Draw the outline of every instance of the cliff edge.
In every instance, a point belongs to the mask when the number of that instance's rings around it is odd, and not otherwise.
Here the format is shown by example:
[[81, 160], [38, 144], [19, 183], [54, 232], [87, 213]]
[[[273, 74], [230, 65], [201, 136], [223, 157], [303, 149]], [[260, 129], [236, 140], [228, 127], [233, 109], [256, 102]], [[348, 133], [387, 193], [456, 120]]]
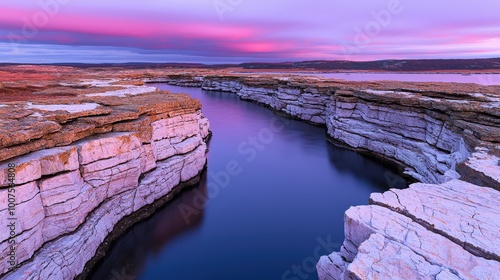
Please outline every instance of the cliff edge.
[[84, 80], [66, 84], [60, 84], [44, 90], [78, 92], [79, 94], [68, 97], [56, 92], [52, 98], [32, 98], [28, 101], [11, 100], [0, 105], [0, 227], [10, 229], [0, 231], [0, 278], [5, 279], [71, 279], [82, 273], [87, 262], [93, 258], [101, 244], [112, 231], [119, 221], [142, 209], [190, 182], [198, 176], [206, 164], [206, 140], [209, 133], [209, 122], [201, 115], [201, 104], [187, 95], [164, 92], [152, 87], [122, 83], [116, 80]]
[[254, 75], [241, 76], [228, 74], [206, 75], [185, 74], [163, 76], [163, 81], [176, 85], [197, 86], [207, 90], [231, 92], [244, 99], [259, 103], [295, 118], [326, 127], [328, 135], [333, 141], [349, 148], [387, 159], [402, 166], [405, 173], [420, 182], [404, 190], [391, 190], [381, 194], [372, 194], [368, 206], [351, 207], [345, 214], [345, 239], [340, 251], [321, 258], [316, 266], [320, 280], [331, 279], [497, 279], [500, 268], [500, 137], [500, 87], [470, 84], [382, 82], [348, 82], [309, 77]]

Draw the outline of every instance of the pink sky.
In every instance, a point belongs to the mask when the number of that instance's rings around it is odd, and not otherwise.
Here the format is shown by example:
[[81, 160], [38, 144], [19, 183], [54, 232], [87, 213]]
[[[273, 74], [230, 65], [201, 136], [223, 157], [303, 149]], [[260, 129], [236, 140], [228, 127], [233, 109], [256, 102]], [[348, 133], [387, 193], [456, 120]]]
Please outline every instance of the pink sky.
[[500, 18], [498, 14], [500, 3], [496, 0], [487, 0], [479, 2], [465, 0], [445, 1], [379, 0], [351, 1], [327, 0], [289, 0], [285, 1], [243, 0], [145, 0], [141, 1], [58, 0], [20, 1], [6, 0], [0, 4], [0, 62], [129, 62], [134, 61], [157, 62], [203, 62], [212, 63], [258, 61], [338, 60], [367, 60], [390, 59], [500, 57]]

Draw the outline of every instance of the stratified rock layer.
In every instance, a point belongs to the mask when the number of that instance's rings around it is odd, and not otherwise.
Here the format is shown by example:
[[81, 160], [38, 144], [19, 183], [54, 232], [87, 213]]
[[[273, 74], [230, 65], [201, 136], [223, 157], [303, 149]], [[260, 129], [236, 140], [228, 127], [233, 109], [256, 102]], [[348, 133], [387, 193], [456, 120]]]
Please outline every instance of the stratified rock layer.
[[486, 146], [488, 150], [497, 150], [500, 143], [500, 96], [497, 92], [498, 87], [488, 87], [471, 85], [382, 82], [344, 82], [315, 78], [258, 76], [210, 75], [205, 76], [184, 74], [176, 76], [167, 75], [164, 80], [172, 84], [193, 86], [199, 83], [204, 90], [212, 90], [232, 92], [244, 99], [253, 101], [302, 120], [327, 127], [328, 135], [334, 140], [356, 150], [365, 151], [401, 164], [405, 169], [405, 173], [419, 181], [427, 183], [441, 183], [461, 177], [457, 171], [457, 165], [466, 161], [476, 147]]
[[[201, 115], [199, 102], [185, 95], [170, 94], [158, 91], [154, 88], [128, 86], [126, 90], [106, 91], [101, 94], [86, 95], [68, 100], [51, 100], [35, 104], [19, 102], [0, 108], [0, 116], [3, 125], [0, 144], [0, 226], [6, 229], [10, 217], [15, 217], [16, 260], [21, 266], [13, 272], [8, 273], [9, 266], [6, 254], [0, 255], [0, 274], [5, 279], [71, 279], [81, 273], [87, 261], [91, 259], [102, 242], [120, 220], [168, 194], [175, 187], [197, 176], [206, 164], [206, 145], [204, 140], [208, 137], [208, 121]], [[15, 215], [11, 216], [7, 208], [9, 177], [9, 164], [15, 164], [15, 192], [16, 200]], [[1, 230], [0, 235], [0, 251], [9, 252], [9, 231]]]
[[[33, 151], [36, 159], [18, 163], [16, 182], [23, 186], [19, 201], [26, 204], [22, 214], [31, 217], [18, 226], [31, 232], [20, 237], [31, 248], [38, 248], [43, 240], [59, 230], [53, 222], [40, 225], [47, 215], [59, 217], [70, 226], [78, 223], [78, 219], [64, 214], [73, 210], [76, 199], [88, 189], [68, 187], [68, 193], [61, 193], [52, 187], [51, 175], [64, 185], [83, 181], [87, 188], [108, 188], [97, 177], [104, 176], [115, 181], [103, 196], [120, 192], [118, 185], [123, 184], [126, 188], [119, 196], [124, 200], [105, 199], [102, 204], [111, 209], [138, 209], [141, 203], [155, 200], [152, 188], [157, 191], [159, 184], [170, 184], [171, 173], [179, 172], [179, 156], [195, 168], [180, 170], [180, 182], [196, 170], [196, 156], [191, 160], [187, 155], [203, 154], [189, 129], [179, 129], [187, 134], [186, 139], [180, 140], [173, 136], [161, 136], [162, 127], [175, 128], [174, 117], [196, 113], [194, 101], [181, 96], [170, 96], [170, 103], [164, 104], [165, 95], [129, 85], [145, 82], [166, 82], [173, 85], [199, 87], [235, 93], [243, 99], [254, 101], [296, 118], [327, 127], [329, 136], [338, 143], [391, 160], [404, 166], [407, 174], [422, 182], [407, 189], [371, 195], [371, 206], [352, 207], [345, 214], [345, 240], [341, 250], [321, 258], [317, 266], [320, 279], [497, 279], [499, 269], [499, 210], [500, 109], [500, 87], [469, 84], [382, 82], [347, 82], [315, 78], [257, 75], [244, 77], [211, 70], [147, 70], [97, 71], [94, 76], [115, 77], [112, 89], [109, 82], [91, 81], [81, 84], [69, 84], [79, 105], [61, 107], [60, 101], [43, 101], [47, 104], [0, 105], [2, 117], [0, 140], [0, 161], [13, 159]], [[69, 247], [61, 249], [55, 241], [50, 241], [37, 251], [33, 259], [37, 265], [24, 265], [10, 279], [35, 275], [40, 279], [71, 277], [89, 255]], [[108, 143], [103, 139], [95, 146], [85, 144], [90, 135], [132, 131], [143, 145], [136, 147], [137, 140], [132, 138], [126, 143], [134, 152], [126, 153], [115, 147], [116, 158], [97, 159], [92, 155], [81, 158], [82, 147], [96, 147]], [[104, 213], [100, 207], [91, 212], [79, 228], [98, 236], [107, 234], [112, 226], [101, 221], [118, 219], [116, 213]], [[14, 96], [14, 101], [65, 95], [59, 87], [46, 87], [25, 96]], [[87, 244], [88, 235], [68, 234], [61, 238], [68, 243]], [[140, 172], [141, 183], [135, 189], [127, 183]], [[206, 119], [199, 119], [201, 137], [208, 134]], [[4, 165], [0, 171], [0, 182], [4, 188], [7, 175]], [[142, 198], [137, 205], [130, 203], [131, 193]], [[81, 175], [82, 160], [89, 173], [87, 177]], [[120, 134], [109, 134], [120, 142], [127, 136]], [[56, 204], [58, 199], [70, 202], [61, 208]], [[48, 206], [48, 213], [31, 210]], [[140, 168], [134, 168], [130, 161], [140, 162]], [[37, 151], [46, 149], [51, 151], [36, 155]], [[130, 96], [124, 100], [115, 96], [126, 96], [129, 91]], [[68, 69], [66, 75], [79, 70]], [[106, 173], [106, 166], [112, 169], [112, 173]], [[11, 88], [16, 93], [24, 88]], [[192, 125], [192, 117], [185, 120]], [[55, 158], [68, 158], [61, 162]], [[59, 162], [51, 166], [47, 162]]]
[[[421, 182], [405, 190], [391, 190], [383, 194], [372, 194], [369, 206], [352, 207], [345, 213], [345, 240], [341, 250], [321, 258], [317, 265], [319, 279], [497, 279], [500, 271], [500, 146], [500, 88], [473, 85], [382, 82], [344, 82], [313, 78], [221, 75], [215, 76], [206, 75], [201, 83], [202, 89], [232, 92], [244, 99], [253, 101], [302, 120], [326, 126], [330, 138], [356, 150], [366, 151], [400, 164], [406, 168], [404, 172]], [[191, 86], [197, 84], [186, 74], [181, 77], [167, 77], [177, 85], [185, 83]]]

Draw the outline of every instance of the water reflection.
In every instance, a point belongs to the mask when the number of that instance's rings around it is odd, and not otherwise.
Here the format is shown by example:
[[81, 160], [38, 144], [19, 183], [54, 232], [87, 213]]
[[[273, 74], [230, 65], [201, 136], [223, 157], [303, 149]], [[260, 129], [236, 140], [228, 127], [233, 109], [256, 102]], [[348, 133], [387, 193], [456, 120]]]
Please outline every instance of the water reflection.
[[355, 174], [358, 179], [366, 182], [377, 188], [376, 192], [383, 192], [389, 188], [395, 188], [402, 189], [408, 187], [408, 182], [401, 177], [401, 172], [396, 167], [384, 165], [382, 160], [367, 157], [367, 156], [334, 146], [328, 150], [328, 156], [333, 165], [336, 166], [340, 173]]
[[[343, 222], [344, 212], [353, 205], [367, 204], [370, 193], [388, 190], [392, 182], [401, 180], [403, 186], [407, 183], [392, 169], [377, 161], [355, 152], [336, 147], [327, 141], [324, 128], [312, 126], [302, 122], [281, 117], [265, 107], [241, 100], [235, 94], [218, 92], [205, 92], [198, 88], [183, 88], [164, 85], [155, 85], [163, 89], [187, 93], [201, 101], [203, 105], [203, 114], [210, 120], [213, 136], [209, 144], [208, 164], [206, 173], [198, 187], [183, 193], [147, 221], [139, 224], [118, 241], [92, 279], [112, 279], [129, 271], [138, 279], [209, 280], [237, 279], [242, 280], [267, 279], [281, 279], [294, 266], [302, 267], [306, 259], [306, 268], [318, 258], [314, 253], [316, 248], [326, 240], [329, 246], [321, 246], [320, 254], [327, 254], [339, 248], [343, 240]], [[213, 178], [227, 170], [228, 162], [237, 162], [240, 171], [222, 183]], [[272, 135], [259, 142], [259, 148], [250, 145], [251, 139], [264, 131], [272, 131]], [[307, 279], [318, 279], [314, 270], [306, 269]], [[281, 129], [273, 129], [272, 120], [283, 125]], [[180, 208], [191, 210], [185, 219]], [[211, 194], [206, 201], [200, 193]], [[219, 192], [212, 189], [216, 185], [220, 186]]]
[[[157, 258], [162, 249], [172, 242], [178, 237], [189, 232], [194, 232], [199, 229], [204, 220], [204, 214], [203, 207], [199, 207], [200, 204], [205, 204], [207, 196], [206, 172], [202, 174], [200, 182], [194, 186], [184, 190], [177, 196], [169, 202], [150, 218], [135, 225], [122, 236], [118, 239], [118, 246], [114, 246], [112, 250], [107, 256], [98, 269], [90, 279], [96, 280], [113, 279], [119, 280], [136, 279], [142, 272], [148, 257]], [[189, 222], [187, 222], [181, 211], [181, 205], [184, 207], [189, 207], [200, 210], [192, 213], [189, 217]]]

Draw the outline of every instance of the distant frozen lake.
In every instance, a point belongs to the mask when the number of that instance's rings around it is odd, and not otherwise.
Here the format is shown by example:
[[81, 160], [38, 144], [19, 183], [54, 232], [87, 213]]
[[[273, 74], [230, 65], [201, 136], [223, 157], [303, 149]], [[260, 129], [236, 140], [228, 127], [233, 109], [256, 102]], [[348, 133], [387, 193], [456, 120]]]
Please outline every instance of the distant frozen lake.
[[[483, 85], [500, 85], [500, 74], [472, 74], [468, 75], [460, 74], [450, 74], [428, 73], [293, 73], [293, 75], [313, 76], [317, 76], [325, 78], [340, 79], [351, 81], [382, 81], [386, 80], [416, 82], [445, 82], [468, 83], [473, 83]], [[238, 73], [241, 74], [288, 74], [285, 72], [255, 72], [253, 73]]]

